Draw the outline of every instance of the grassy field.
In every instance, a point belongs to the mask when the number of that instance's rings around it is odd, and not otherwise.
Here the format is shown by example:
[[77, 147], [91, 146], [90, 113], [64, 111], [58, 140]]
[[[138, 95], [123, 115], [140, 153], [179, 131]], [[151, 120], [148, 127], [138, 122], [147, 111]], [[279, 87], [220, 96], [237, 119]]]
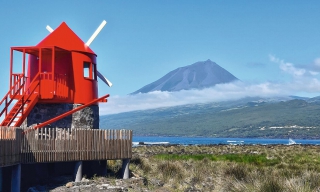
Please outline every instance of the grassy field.
[[[250, 191], [273, 192], [281, 191], [288, 192], [303, 192], [320, 191], [320, 146], [310, 146], [294, 145], [288, 146], [280, 145], [272, 146], [218, 145], [213, 146], [145, 146], [133, 148], [133, 158], [130, 165], [132, 176], [144, 178], [143, 186], [151, 191], [241, 191], [246, 192]], [[116, 162], [112, 164], [116, 167]]]

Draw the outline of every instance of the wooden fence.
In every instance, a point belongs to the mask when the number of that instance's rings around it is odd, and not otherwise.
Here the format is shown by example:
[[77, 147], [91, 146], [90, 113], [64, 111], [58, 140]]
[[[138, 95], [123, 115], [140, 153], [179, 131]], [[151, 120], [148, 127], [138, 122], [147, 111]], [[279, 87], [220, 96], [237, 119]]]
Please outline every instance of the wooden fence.
[[6, 166], [17, 163], [30, 163], [53, 162], [89, 160], [127, 159], [132, 157], [132, 130], [111, 130], [89, 129], [74, 129], [52, 128], [45, 128], [29, 131], [23, 134], [23, 130], [19, 128], [14, 129], [3, 127], [1, 127], [0, 130], [9, 130], [12, 136], [14, 131], [16, 136], [9, 139], [0, 136], [0, 166]]
[[21, 136], [22, 130], [20, 129], [16, 129], [12, 127], [0, 127], [0, 167], [13, 165], [16, 164], [20, 163], [21, 152], [20, 148], [21, 144]]

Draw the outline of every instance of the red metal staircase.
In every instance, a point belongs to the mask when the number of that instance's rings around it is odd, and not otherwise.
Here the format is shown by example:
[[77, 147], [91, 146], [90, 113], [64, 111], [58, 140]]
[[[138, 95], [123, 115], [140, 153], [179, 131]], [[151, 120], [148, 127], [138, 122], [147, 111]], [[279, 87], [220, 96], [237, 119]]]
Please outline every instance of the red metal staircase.
[[[23, 122], [37, 102], [39, 98], [39, 74], [35, 76], [35, 77], [26, 90], [25, 88], [26, 84], [26, 79], [23, 74], [20, 74], [19, 77], [14, 79], [13, 85], [8, 92], [1, 101], [0, 105], [5, 104], [4, 108], [0, 113], [0, 117], [5, 113], [5, 117], [0, 126], [10, 126], [19, 127]], [[14, 105], [13, 100], [18, 100]]]
[[[6, 126], [19, 127], [23, 122], [29, 114], [40, 98], [40, 84], [42, 77], [39, 72], [33, 79], [28, 88], [26, 88], [26, 77], [22, 74], [12, 74], [13, 80], [13, 84], [8, 92], [0, 102], [1, 107], [4, 103], [4, 107], [0, 113], [0, 116], [5, 115], [5, 117], [0, 125], [1, 126]], [[36, 129], [40, 128], [46, 125], [63, 118], [73, 113], [82, 109], [98, 102], [107, 102], [106, 98], [110, 95], [109, 94], [93, 100], [81, 106], [67, 112], [49, 120], [29, 129], [29, 130]], [[47, 84], [42, 85], [44, 88]], [[13, 100], [17, 100], [14, 104]]]

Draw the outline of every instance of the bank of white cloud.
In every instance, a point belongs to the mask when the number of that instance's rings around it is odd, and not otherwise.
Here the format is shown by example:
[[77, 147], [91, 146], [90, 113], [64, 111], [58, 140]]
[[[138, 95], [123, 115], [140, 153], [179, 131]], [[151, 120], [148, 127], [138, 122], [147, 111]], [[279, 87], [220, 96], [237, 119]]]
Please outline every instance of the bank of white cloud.
[[246, 85], [241, 82], [234, 83], [217, 85], [213, 87], [200, 90], [182, 90], [177, 92], [157, 91], [152, 92], [148, 93], [142, 93], [133, 95], [119, 96], [113, 96], [108, 99], [108, 103], [100, 104], [100, 113], [101, 115], [118, 113], [139, 110], [153, 109], [155, 108], [176, 106], [180, 105], [202, 103], [215, 102], [240, 99], [247, 97], [253, 97], [257, 96], [264, 97], [270, 97], [284, 95], [289, 94], [282, 90], [279, 86], [273, 84], [267, 83], [255, 85]]
[[[291, 82], [275, 83], [268, 82], [257, 84], [250, 84], [239, 81], [226, 84], [219, 84], [213, 87], [197, 90], [182, 90], [177, 92], [157, 91], [132, 95], [120, 96], [112, 96], [109, 98], [107, 103], [100, 104], [100, 115], [113, 114], [138, 110], [143, 110], [164, 107], [169, 107], [188, 104], [216, 102], [241, 99], [247, 97], [263, 97], [268, 98], [278, 96], [285, 96], [294, 95], [297, 93], [320, 93], [320, 82], [318, 78], [318, 73], [312, 73], [313, 71], [306, 68], [297, 67], [293, 64], [277, 58], [274, 56], [270, 56], [270, 61], [279, 65], [279, 69], [292, 76]], [[317, 65], [320, 61], [315, 60], [314, 64]]]

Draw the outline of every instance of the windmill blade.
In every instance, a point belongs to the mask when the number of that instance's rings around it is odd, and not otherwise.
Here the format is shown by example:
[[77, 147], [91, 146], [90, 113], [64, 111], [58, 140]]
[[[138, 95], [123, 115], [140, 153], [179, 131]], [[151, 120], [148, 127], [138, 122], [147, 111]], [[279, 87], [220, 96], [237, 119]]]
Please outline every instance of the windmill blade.
[[[97, 29], [90, 38], [87, 42], [86, 44], [88, 47], [100, 32], [106, 24], [107, 23], [104, 19], [103, 21]], [[110, 87], [113, 85], [111, 82], [98, 71], [97, 72], [97, 76], [105, 83]], [[54, 30], [48, 25], [47, 24], [46, 28], [51, 34]]]
[[97, 72], [97, 76], [105, 83], [110, 87], [113, 85], [110, 81], [106, 78], [98, 71]]
[[107, 23], [104, 19], [100, 25], [89, 39], [86, 44], [87, 46], [91, 46], [90, 45], [92, 42], [100, 32], [106, 24]]
[[51, 34], [54, 30], [48, 25], [47, 24], [46, 28]]
[[[90, 45], [100, 32], [107, 23], [104, 19], [102, 22], [96, 30], [85, 44], [88, 46], [90, 46]], [[54, 30], [48, 25], [47, 24], [46, 28], [51, 34]]]

